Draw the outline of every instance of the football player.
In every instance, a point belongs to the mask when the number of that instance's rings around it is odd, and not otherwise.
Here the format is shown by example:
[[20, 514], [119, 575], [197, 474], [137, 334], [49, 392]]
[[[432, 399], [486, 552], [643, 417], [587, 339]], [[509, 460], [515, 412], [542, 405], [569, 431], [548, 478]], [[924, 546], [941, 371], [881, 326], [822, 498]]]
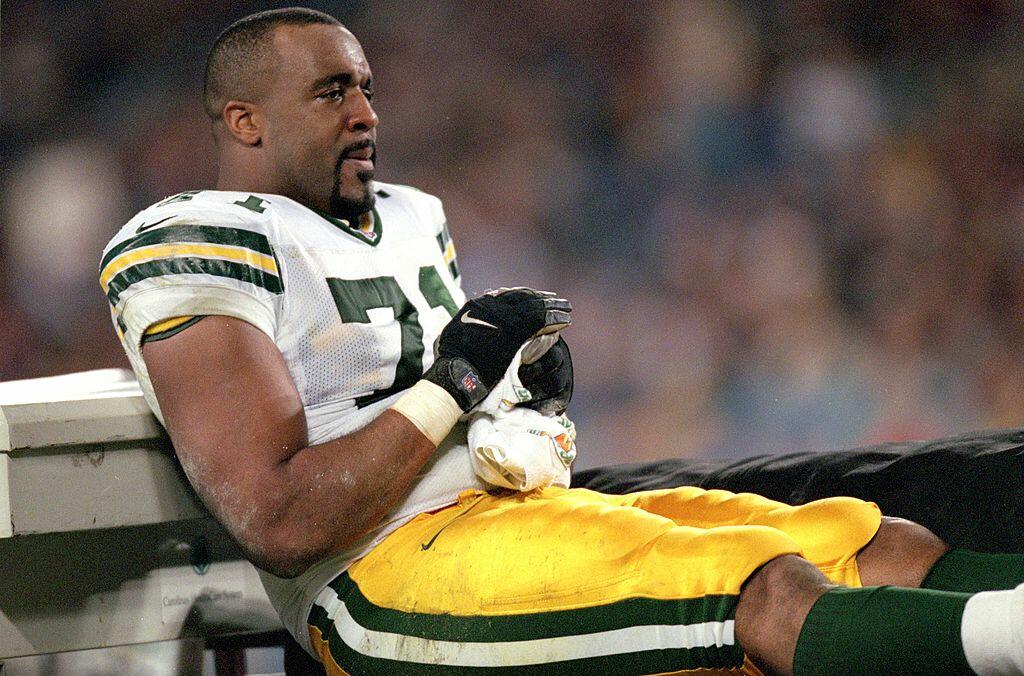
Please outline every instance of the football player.
[[[873, 503], [837, 497], [795, 508], [754, 495], [686, 488], [615, 495], [554, 487], [523, 493], [490, 490], [473, 472], [460, 416], [474, 409], [501, 378], [526, 340], [569, 325], [571, 306], [555, 296], [522, 288], [500, 290], [466, 301], [440, 201], [412, 188], [374, 181], [377, 129], [371, 69], [356, 38], [333, 17], [307, 9], [285, 9], [254, 14], [231, 25], [217, 39], [208, 58], [204, 95], [221, 163], [216, 189], [183, 192], [142, 211], [120, 230], [103, 253], [99, 280], [112, 308], [113, 321], [150, 406], [166, 427], [191, 484], [257, 567], [286, 628], [333, 673], [564, 673], [639, 674], [698, 671], [796, 673], [1021, 673], [1024, 668], [1024, 598], [1024, 560], [963, 557], [921, 526], [882, 517]], [[535, 407], [558, 411], [568, 400], [564, 346], [544, 366], [523, 374], [525, 387], [543, 393]]]

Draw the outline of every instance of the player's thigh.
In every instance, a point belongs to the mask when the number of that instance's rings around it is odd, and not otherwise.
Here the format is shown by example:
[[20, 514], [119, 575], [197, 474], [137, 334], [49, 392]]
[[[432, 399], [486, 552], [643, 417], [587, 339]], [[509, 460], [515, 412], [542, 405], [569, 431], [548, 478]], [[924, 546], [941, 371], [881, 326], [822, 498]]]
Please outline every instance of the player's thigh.
[[[325, 590], [323, 606], [311, 627], [315, 646], [320, 640], [321, 654], [358, 662], [362, 671], [407, 669], [407, 663], [433, 659], [450, 666], [482, 665], [492, 670], [513, 664], [524, 668], [539, 659], [585, 673], [655, 673], [685, 669], [737, 669], [744, 661], [733, 632], [733, 619], [742, 584], [757, 568], [773, 558], [798, 551], [794, 542], [780, 531], [762, 526], [729, 526], [709, 530], [677, 525], [671, 519], [612, 501], [589, 491], [551, 490], [499, 498], [487, 495], [466, 496], [458, 505], [435, 514], [423, 515], [396, 531]], [[362, 651], [349, 641], [362, 640], [367, 629], [374, 631], [371, 648]]]
[[[752, 571], [771, 557], [795, 551], [793, 542], [766, 528], [718, 528], [711, 532], [702, 527], [682, 526], [661, 515], [617, 504], [607, 496], [583, 491], [552, 489], [497, 497], [484, 494], [466, 498], [457, 506], [432, 515], [422, 515], [395, 533], [352, 569], [352, 576], [384, 559], [402, 576], [406, 598], [398, 598], [392, 586], [379, 576], [367, 586], [385, 588], [391, 600], [431, 612], [471, 611], [486, 607], [535, 609], [534, 596], [553, 603], [559, 596], [583, 603], [609, 599], [609, 588], [620, 587], [627, 593], [658, 591], [638, 588], [644, 578], [658, 578], [653, 570], [664, 569], [668, 595], [698, 595], [707, 589], [694, 587], [685, 571], [713, 558], [721, 571], [712, 586], [719, 590], [738, 588]], [[435, 583], [442, 573], [472, 585], [472, 599], [466, 599], [467, 585], [444, 587]]]
[[846, 497], [828, 498], [797, 506], [792, 506], [749, 493], [733, 493], [722, 490], [707, 490], [695, 487], [680, 488], [638, 492], [614, 497], [623, 505], [630, 505], [673, 520], [676, 524], [704, 528], [728, 525], [760, 525], [780, 530], [796, 542], [802, 555], [816, 565], [834, 582], [850, 585], [860, 585], [855, 556], [873, 539], [881, 522], [881, 514], [876, 504]]

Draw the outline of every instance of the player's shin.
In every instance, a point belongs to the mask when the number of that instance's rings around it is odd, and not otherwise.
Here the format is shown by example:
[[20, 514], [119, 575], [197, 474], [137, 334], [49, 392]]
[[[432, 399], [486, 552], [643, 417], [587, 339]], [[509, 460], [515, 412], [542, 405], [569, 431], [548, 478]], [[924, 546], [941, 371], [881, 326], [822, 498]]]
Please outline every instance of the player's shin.
[[1024, 674], [1024, 589], [975, 594], [882, 586], [856, 589], [835, 588], [821, 596], [808, 614], [798, 639], [794, 661], [794, 675], [801, 676], [821, 674]]

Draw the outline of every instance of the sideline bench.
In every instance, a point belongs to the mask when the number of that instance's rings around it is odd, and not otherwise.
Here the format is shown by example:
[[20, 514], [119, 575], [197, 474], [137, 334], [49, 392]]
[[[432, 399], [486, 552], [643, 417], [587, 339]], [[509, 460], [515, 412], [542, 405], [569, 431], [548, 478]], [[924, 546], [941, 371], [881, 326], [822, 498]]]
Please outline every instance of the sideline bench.
[[147, 406], [130, 371], [111, 369], [46, 378], [0, 383], [0, 660], [22, 656], [196, 637], [214, 644], [228, 637], [280, 631], [281, 626], [252, 565], [245, 561], [225, 531], [212, 519], [189, 486], [171, 451], [169, 441]]

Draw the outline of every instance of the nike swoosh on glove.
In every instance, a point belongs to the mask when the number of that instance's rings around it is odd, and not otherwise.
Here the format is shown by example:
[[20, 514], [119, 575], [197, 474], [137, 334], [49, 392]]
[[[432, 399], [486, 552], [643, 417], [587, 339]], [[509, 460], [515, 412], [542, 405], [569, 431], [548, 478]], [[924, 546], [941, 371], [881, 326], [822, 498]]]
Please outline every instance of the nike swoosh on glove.
[[423, 375], [425, 379], [440, 386], [450, 393], [464, 413], [476, 406], [501, 379], [518, 350], [532, 337], [557, 332], [571, 323], [571, 303], [552, 294], [523, 287], [514, 287], [490, 291], [467, 302], [443, 329], [435, 344], [435, 364]]

